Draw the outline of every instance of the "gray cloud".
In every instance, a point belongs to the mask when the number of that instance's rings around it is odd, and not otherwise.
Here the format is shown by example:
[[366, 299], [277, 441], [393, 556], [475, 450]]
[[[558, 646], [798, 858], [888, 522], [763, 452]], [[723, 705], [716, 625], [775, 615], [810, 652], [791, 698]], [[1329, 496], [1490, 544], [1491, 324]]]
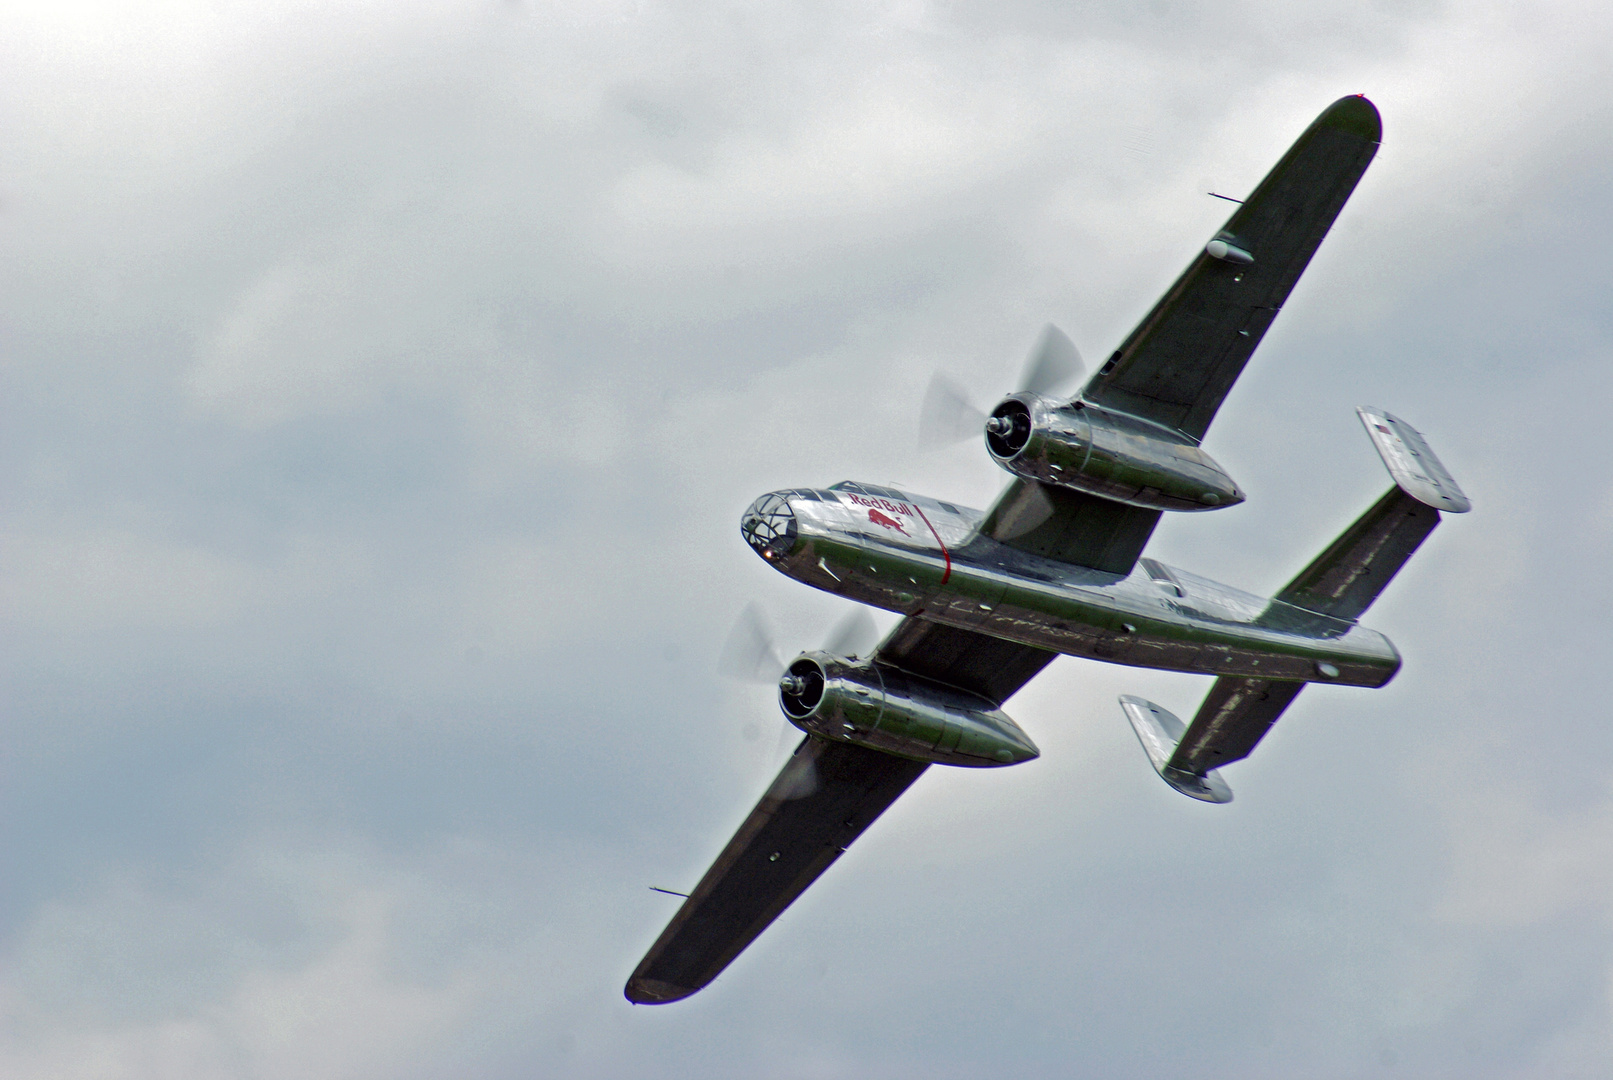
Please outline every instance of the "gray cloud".
[[[1608, 386], [1606, 16], [1597, 9], [1185, 5], [681, 6], [622, 2], [560, 8], [523, 4], [69, 8], [9, 12], [0, 95], [4, 415], [4, 881], [0, 883], [0, 1072], [21, 1076], [1095, 1076], [1191, 1069], [1206, 1076], [1592, 1076], [1613, 1051], [1613, 798], [1597, 764], [1613, 747], [1602, 713], [1613, 503], [1601, 413]], [[633, 1010], [620, 985], [673, 907], [646, 887], [690, 885], [774, 771], [779, 720], [765, 693], [717, 681], [714, 655], [742, 603], [763, 601], [790, 645], [815, 642], [841, 609], [771, 573], [738, 542], [737, 513], [761, 490], [859, 476], [985, 505], [1002, 481], [973, 446], [920, 457], [913, 418], [928, 374], [948, 369], [983, 398], [1000, 391], [1048, 318], [1098, 357], [1131, 327], [1226, 212], [1205, 190], [1241, 195], [1327, 101], [1362, 90], [1385, 112], [1385, 148], [1215, 426], [1210, 447], [1252, 494], [1241, 509], [1166, 522], [1157, 556], [1248, 588], [1276, 588], [1386, 483], [1349, 407], [1380, 403], [1424, 429], [1477, 505], [1438, 533], [1369, 619], [1403, 648], [1406, 670], [1384, 691], [1312, 690], [1232, 779], [1238, 803], [1190, 806], [1154, 779], [1113, 701], [1125, 691], [1191, 710], [1204, 680], [1061, 660], [1009, 706], [1045, 750], [1038, 763], [986, 776], [936, 769], [710, 989], [678, 1007]]]

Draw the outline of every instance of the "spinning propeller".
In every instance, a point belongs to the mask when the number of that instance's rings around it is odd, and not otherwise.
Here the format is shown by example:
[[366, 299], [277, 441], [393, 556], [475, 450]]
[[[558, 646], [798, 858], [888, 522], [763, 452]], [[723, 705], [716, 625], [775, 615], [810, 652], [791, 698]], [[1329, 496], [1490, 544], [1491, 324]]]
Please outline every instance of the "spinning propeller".
[[[729, 634], [718, 660], [719, 673], [739, 681], [778, 688], [785, 676], [787, 662], [779, 651], [771, 625], [758, 605], [752, 601], [745, 606]], [[879, 641], [878, 629], [866, 608], [859, 606], [835, 623], [820, 650], [839, 657], [867, 656]], [[817, 788], [815, 774], [805, 773], [793, 779], [791, 788], [783, 797], [804, 797]], [[792, 737], [801, 734], [794, 725], [781, 718], [782, 727], [774, 757], [782, 757]]]
[[[990, 421], [986, 412], [975, 405], [957, 383], [938, 371], [931, 379], [920, 412], [919, 441], [921, 448], [934, 448], [964, 440], [982, 432]], [[1084, 364], [1073, 342], [1054, 325], [1048, 324], [1028, 357], [1018, 381], [1019, 391], [1043, 397], [1055, 397], [1071, 388], [1084, 375]]]
[[[787, 664], [777, 647], [772, 628], [759, 606], [751, 601], [741, 612], [724, 645], [718, 664], [720, 674], [742, 681], [776, 686]], [[835, 623], [820, 650], [839, 657], [861, 657], [872, 651], [878, 640], [878, 629], [865, 607], [859, 606]]]

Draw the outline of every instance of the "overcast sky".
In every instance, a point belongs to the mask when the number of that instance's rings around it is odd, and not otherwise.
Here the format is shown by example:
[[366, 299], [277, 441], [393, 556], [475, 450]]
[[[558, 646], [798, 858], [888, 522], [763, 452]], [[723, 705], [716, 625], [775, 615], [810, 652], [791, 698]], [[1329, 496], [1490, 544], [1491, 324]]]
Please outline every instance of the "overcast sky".
[[[848, 1077], [1593, 1077], [1613, 1059], [1613, 681], [1611, 464], [1613, 11], [1600, 4], [1182, 2], [730, 4], [477, 2], [92, 4], [9, 4], [0, 18], [0, 708], [0, 1075], [23, 1078]], [[683, 1004], [631, 1007], [621, 985], [679, 903], [648, 888], [690, 888], [777, 770], [781, 719], [768, 690], [718, 680], [714, 659], [745, 602], [764, 604], [788, 649], [814, 646], [846, 605], [775, 574], [742, 545], [737, 518], [761, 491], [860, 477], [984, 507], [1006, 479], [975, 442], [921, 455], [915, 416], [930, 374], [945, 370], [985, 401], [1006, 390], [1045, 321], [1058, 322], [1091, 359], [1112, 350], [1229, 213], [1208, 191], [1244, 195], [1321, 108], [1358, 91], [1383, 112], [1384, 147], [1229, 400], [1206, 444], [1250, 495], [1241, 507], [1165, 520], [1149, 553], [1242, 588], [1274, 591], [1388, 485], [1352, 407], [1384, 406], [1423, 431], [1476, 506], [1444, 523], [1365, 620], [1398, 643], [1406, 666], [1385, 690], [1309, 689], [1250, 760], [1225, 770], [1238, 801], [1220, 808], [1185, 800], [1155, 777], [1114, 699], [1135, 692], [1190, 717], [1210, 680], [1062, 659], [1007, 705], [1044, 754], [1015, 769], [931, 771], [716, 983]]]

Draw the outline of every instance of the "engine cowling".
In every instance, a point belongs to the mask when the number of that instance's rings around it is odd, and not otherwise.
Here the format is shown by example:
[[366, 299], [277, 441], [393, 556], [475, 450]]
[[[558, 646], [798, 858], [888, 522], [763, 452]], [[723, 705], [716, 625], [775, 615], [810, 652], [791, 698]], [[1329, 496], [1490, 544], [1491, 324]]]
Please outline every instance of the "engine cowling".
[[1064, 406], [1030, 394], [1015, 394], [998, 405], [985, 426], [988, 451], [1003, 468], [1019, 476], [1137, 506], [1164, 510], [1203, 511], [1238, 504], [1246, 497], [1222, 467], [1190, 441], [1150, 422], [1076, 402]]
[[1018, 725], [984, 699], [912, 678], [896, 670], [866, 662], [856, 663], [815, 651], [796, 658], [780, 681], [780, 705], [788, 720], [804, 731], [829, 740], [849, 742], [912, 759], [964, 767], [1001, 767], [1037, 758], [1040, 751]]

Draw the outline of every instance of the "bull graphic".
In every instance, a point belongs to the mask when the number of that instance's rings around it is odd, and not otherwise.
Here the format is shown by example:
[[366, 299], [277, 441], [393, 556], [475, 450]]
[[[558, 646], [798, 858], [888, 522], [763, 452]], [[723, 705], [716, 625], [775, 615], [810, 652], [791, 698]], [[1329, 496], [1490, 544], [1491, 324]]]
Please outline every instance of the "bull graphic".
[[868, 516], [871, 522], [888, 529], [894, 529], [900, 532], [905, 536], [909, 535], [900, 522], [876, 509], [869, 509]]

